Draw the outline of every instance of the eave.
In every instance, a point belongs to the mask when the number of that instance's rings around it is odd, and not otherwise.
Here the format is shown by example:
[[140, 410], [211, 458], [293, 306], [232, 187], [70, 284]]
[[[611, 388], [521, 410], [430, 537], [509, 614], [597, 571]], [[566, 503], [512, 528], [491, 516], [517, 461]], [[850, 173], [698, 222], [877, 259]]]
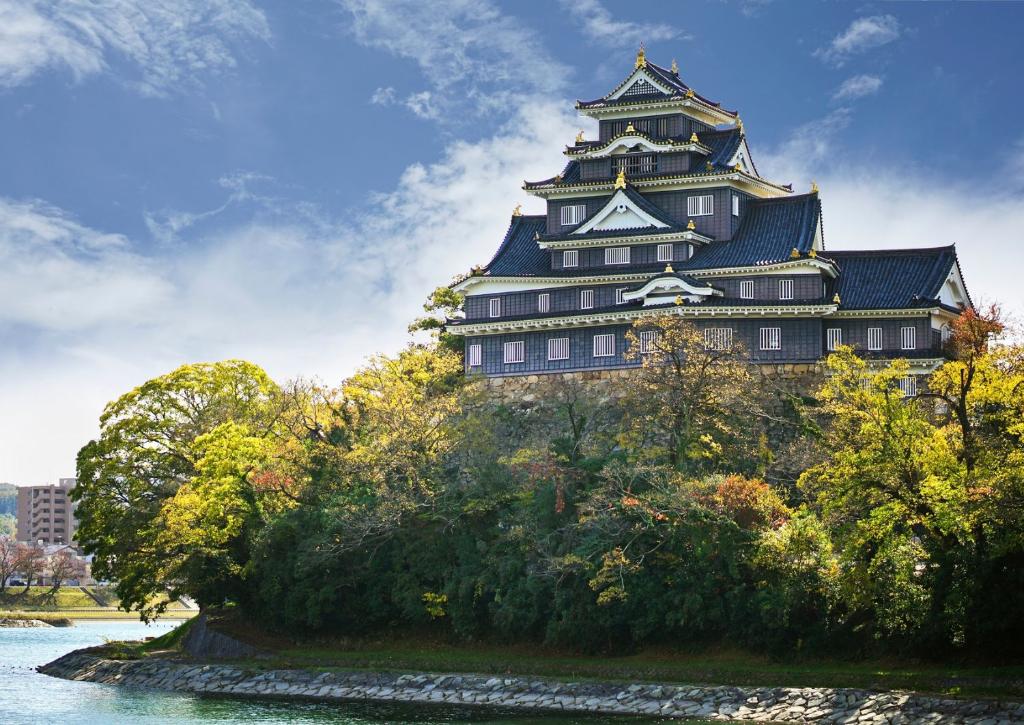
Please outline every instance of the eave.
[[835, 317], [883, 318], [881, 317], [927, 317], [940, 311], [938, 306], [931, 307], [905, 308], [873, 309], [840, 309], [835, 313]]
[[738, 276], [754, 274], [763, 274], [767, 271], [787, 271], [795, 267], [810, 266], [827, 274], [834, 279], [838, 274], [836, 264], [830, 260], [817, 257], [803, 256], [800, 258], [754, 265], [717, 268], [686, 269], [686, 274], [696, 277], [709, 276]]
[[690, 230], [660, 233], [656, 231], [640, 232], [636, 234], [610, 237], [601, 237], [549, 240], [551, 241], [538, 240], [538, 246], [543, 249], [549, 249], [553, 250], [566, 249], [588, 248], [639, 243], [646, 244], [675, 242], [680, 241], [698, 244], [710, 244], [714, 239]]
[[712, 125], [735, 123], [737, 114], [705, 103], [695, 97], [673, 96], [662, 99], [658, 98], [624, 103], [606, 102], [606, 105], [596, 104], [584, 105], [583, 101], [577, 101], [575, 109], [583, 115], [597, 119], [636, 116], [636, 111], [659, 111], [675, 109], [692, 117]]
[[623, 133], [611, 139], [602, 145], [578, 149], [567, 146], [564, 153], [574, 159], [581, 160], [610, 157], [611, 153], [605, 153], [609, 149], [630, 139], [636, 139], [636, 143], [645, 142], [650, 146], [649, 152], [696, 152], [708, 157], [712, 152], [711, 148], [699, 142], [683, 141], [677, 141], [670, 139], [656, 140], [641, 132], [633, 131], [628, 133]]
[[[739, 188], [748, 187], [762, 192], [761, 197], [778, 197], [793, 193], [791, 188], [776, 184], [740, 171], [706, 173], [629, 179], [629, 183], [637, 189], [659, 189], [668, 191], [677, 189], [697, 187], [714, 187], [733, 184]], [[531, 195], [546, 199], [562, 197], [568, 198], [614, 191], [614, 179], [588, 182], [577, 182], [572, 184], [524, 182], [523, 189]]]

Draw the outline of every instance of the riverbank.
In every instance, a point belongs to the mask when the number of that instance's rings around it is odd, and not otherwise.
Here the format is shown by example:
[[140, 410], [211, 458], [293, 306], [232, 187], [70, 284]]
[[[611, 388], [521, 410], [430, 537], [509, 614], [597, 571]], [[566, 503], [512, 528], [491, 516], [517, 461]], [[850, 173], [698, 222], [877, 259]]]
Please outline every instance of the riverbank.
[[958, 723], [977, 725], [1024, 722], [1024, 703], [989, 700], [969, 701], [894, 692], [876, 692], [846, 688], [812, 688], [703, 686], [567, 681], [551, 679], [436, 673], [405, 674], [357, 671], [323, 671], [311, 669], [263, 669], [232, 664], [199, 663], [158, 656], [116, 661], [104, 655], [104, 647], [72, 652], [39, 668], [41, 673], [65, 679], [203, 694], [314, 700], [424, 703], [496, 707], [535, 711], [656, 716], [672, 718], [728, 721], [806, 723]]
[[[59, 624], [55, 626], [70, 626], [72, 620], [138, 620], [138, 612], [126, 612], [118, 608], [119, 600], [109, 587], [66, 586], [54, 591], [48, 587], [9, 588], [0, 594], [0, 618], [15, 618], [29, 616], [51, 623], [53, 618], [65, 620], [69, 624]], [[188, 619], [198, 614], [198, 609], [179, 602], [172, 602], [162, 618], [173, 620]]]

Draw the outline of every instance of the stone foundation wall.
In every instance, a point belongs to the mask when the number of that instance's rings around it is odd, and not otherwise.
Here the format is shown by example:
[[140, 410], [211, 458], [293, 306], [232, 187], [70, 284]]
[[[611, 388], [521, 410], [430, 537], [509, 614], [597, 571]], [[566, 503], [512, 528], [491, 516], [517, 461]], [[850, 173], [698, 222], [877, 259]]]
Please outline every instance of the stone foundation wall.
[[89, 651], [75, 651], [39, 668], [39, 672], [66, 679], [229, 696], [310, 699], [329, 701], [376, 701], [500, 707], [526, 710], [656, 716], [666, 718], [696, 718], [733, 722], [742, 721], [796, 723], [939, 723], [989, 725], [1000, 723], [1024, 723], [1024, 703], [952, 700], [899, 693], [881, 693], [862, 690], [770, 687], [754, 688], [643, 684], [580, 683], [510, 677], [491, 677], [480, 675], [373, 673], [290, 670], [250, 671], [234, 665], [189, 663], [156, 658], [124, 661], [105, 659]]

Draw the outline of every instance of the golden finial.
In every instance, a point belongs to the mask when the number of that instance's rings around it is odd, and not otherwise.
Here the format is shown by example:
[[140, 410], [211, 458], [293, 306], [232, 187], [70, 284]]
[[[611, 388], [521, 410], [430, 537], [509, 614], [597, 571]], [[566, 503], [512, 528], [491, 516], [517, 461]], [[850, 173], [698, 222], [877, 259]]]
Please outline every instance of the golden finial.
[[561, 183], [563, 178], [561, 174], [556, 174], [555, 178], [554, 176], [555, 183]]
[[808, 253], [808, 256], [812, 258], [816, 258], [817, 256], [817, 251], [813, 248], [811, 248]]
[[623, 189], [626, 187], [625, 170], [620, 168], [617, 175], [614, 185], [614, 189]]
[[841, 303], [840, 295], [836, 292], [833, 298], [833, 303], [837, 304], [837, 305]]
[[697, 135], [694, 131], [691, 135], [690, 139], [690, 143], [699, 143], [699, 140]]
[[812, 180], [810, 192], [815, 194], [819, 192], [819, 188], [816, 182]]
[[584, 140], [584, 132], [581, 128], [576, 136], [575, 140], [577, 144], [582, 143]]
[[692, 98], [696, 95], [695, 94], [692, 88], [688, 88], [685, 95], [686, 98]]
[[705, 167], [707, 172], [708, 171], [712, 171], [714, 167], [713, 166], [712, 162], [708, 161], [706, 161]]
[[732, 168], [733, 172], [739, 172], [742, 170], [740, 165], [741, 164], [738, 163], [734, 164]]
[[671, 65], [671, 71], [674, 75], [678, 75], [679, 71], [679, 67], [677, 63], [676, 59], [673, 59]]
[[683, 303], [683, 299], [681, 295], [677, 295], [675, 299], [675, 304], [678, 305], [682, 305]]
[[693, 231], [696, 227], [695, 222], [691, 219], [690, 219], [687, 225], [687, 230]]
[[625, 129], [625, 133], [635, 133], [636, 130], [631, 121], [629, 121]]
[[671, 265], [671, 263], [667, 263], [665, 268], [664, 273], [674, 273], [674, 271]]
[[513, 218], [514, 217], [518, 217], [522, 215], [521, 204], [517, 204], [514, 209], [512, 213]]
[[639, 68], [646, 67], [646, 63], [645, 50], [643, 43], [641, 41], [636, 57], [635, 64], [635, 68]]
[[744, 127], [743, 122], [739, 116], [737, 115], [735, 119], [735, 121], [736, 127], [738, 131], [742, 132], [744, 131]]
[[800, 258], [801, 255], [799, 249], [794, 247], [791, 252], [790, 255], [791, 258], [794, 259]]

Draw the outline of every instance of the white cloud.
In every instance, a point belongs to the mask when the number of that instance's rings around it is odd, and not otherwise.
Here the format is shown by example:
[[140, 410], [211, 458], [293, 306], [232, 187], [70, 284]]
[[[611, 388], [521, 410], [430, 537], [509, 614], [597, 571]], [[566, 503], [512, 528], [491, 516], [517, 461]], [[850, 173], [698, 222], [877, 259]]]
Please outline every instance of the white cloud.
[[838, 89], [834, 92], [832, 98], [837, 101], [852, 100], [872, 95], [878, 92], [883, 84], [882, 78], [865, 74], [860, 74], [849, 78], [840, 85]]
[[503, 14], [490, 0], [436, 0], [432, 2], [417, 0], [336, 0], [350, 15], [350, 31], [359, 43], [415, 62], [430, 88], [409, 93], [402, 103], [422, 117], [451, 119], [462, 117], [462, 113], [448, 112], [453, 109], [482, 113], [498, 108], [514, 107], [523, 95], [549, 95], [563, 88], [568, 69], [553, 58], [539, 42], [536, 33], [513, 17]]
[[371, 96], [370, 103], [376, 105], [389, 106], [396, 102], [396, 91], [394, 87], [389, 86], [387, 87], [378, 87]]
[[121, 80], [145, 95], [160, 95], [200, 82], [203, 76], [236, 66], [235, 46], [251, 40], [270, 40], [270, 31], [264, 14], [247, 0], [63, 0], [57, 3], [44, 0], [0, 0], [0, 87], [21, 85], [44, 70], [69, 70], [76, 79], [106, 71], [127, 61], [127, 68], [116, 73]]
[[569, 12], [580, 25], [583, 33], [590, 40], [613, 47], [637, 46], [641, 43], [652, 43], [686, 37], [682, 31], [672, 26], [661, 23], [639, 23], [615, 18], [607, 8], [598, 0], [560, 0], [561, 5]]
[[851, 56], [895, 41], [901, 35], [901, 28], [897, 19], [891, 15], [878, 15], [859, 18], [853, 21], [847, 29], [833, 38], [828, 45], [815, 51], [814, 56], [836, 65], [842, 65]]

